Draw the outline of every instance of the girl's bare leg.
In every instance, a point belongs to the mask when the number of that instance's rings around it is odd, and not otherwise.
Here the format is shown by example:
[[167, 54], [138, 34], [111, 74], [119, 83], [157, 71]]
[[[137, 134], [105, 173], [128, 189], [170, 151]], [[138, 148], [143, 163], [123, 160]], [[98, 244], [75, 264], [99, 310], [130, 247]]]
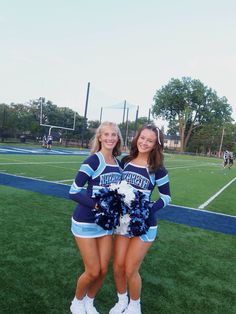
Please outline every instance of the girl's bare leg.
[[75, 294], [77, 299], [81, 300], [84, 297], [88, 290], [91, 285], [96, 281], [99, 276], [100, 272], [100, 261], [98, 245], [97, 240], [96, 238], [83, 238], [75, 237], [76, 242], [79, 248], [81, 256], [82, 257], [85, 269], [84, 271], [78, 279], [77, 283], [76, 292]]
[[95, 239], [97, 240], [97, 244], [99, 256], [100, 266], [100, 272], [98, 277], [89, 288], [87, 294], [90, 298], [94, 298], [97, 292], [101, 286], [107, 273], [110, 259], [112, 251], [112, 246], [113, 240], [112, 236], [108, 235], [109, 236], [105, 236]]
[[125, 270], [128, 283], [128, 284], [130, 299], [135, 300], [139, 299], [141, 294], [141, 288], [142, 284], [141, 279], [139, 272], [140, 267], [144, 258], [152, 244], [152, 242], [144, 242], [137, 236], [130, 239], [130, 243], [128, 251], [126, 255], [125, 264]]
[[125, 265], [126, 255], [128, 251], [129, 245], [131, 240], [128, 238], [124, 236], [118, 235], [115, 236], [114, 245], [114, 253], [113, 266], [114, 278], [116, 286], [117, 292], [121, 294], [125, 293], [127, 290], [127, 281], [125, 271]]

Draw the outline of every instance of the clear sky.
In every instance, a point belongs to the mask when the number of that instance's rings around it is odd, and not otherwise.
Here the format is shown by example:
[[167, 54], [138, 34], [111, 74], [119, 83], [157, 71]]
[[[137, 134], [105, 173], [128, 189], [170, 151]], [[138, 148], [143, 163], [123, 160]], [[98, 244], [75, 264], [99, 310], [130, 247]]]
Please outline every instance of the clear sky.
[[87, 114], [89, 120], [99, 119], [101, 107], [103, 107], [103, 119], [121, 122], [123, 113], [123, 103], [125, 99], [130, 106], [129, 118], [134, 121], [137, 107], [139, 105], [139, 116], [148, 116], [148, 111], [151, 106], [155, 92], [168, 83], [171, 78], [180, 78], [187, 75], [200, 81], [217, 92], [219, 97], [225, 96], [233, 108], [233, 118], [236, 119], [236, 87], [235, 83], [236, 67], [236, 0], [85, 0], [0, 0], [0, 103], [23, 103], [42, 96], [60, 106], [67, 106], [84, 116], [87, 83], [90, 82], [90, 96]]

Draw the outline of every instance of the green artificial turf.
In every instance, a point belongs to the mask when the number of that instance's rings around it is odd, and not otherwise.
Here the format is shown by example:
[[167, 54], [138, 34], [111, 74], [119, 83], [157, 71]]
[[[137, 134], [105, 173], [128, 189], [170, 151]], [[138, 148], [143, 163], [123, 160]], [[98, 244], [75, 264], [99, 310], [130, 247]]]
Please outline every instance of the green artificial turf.
[[[36, 193], [0, 186], [0, 279], [0, 312], [4, 314], [26, 314], [30, 313], [39, 314], [64, 314], [69, 313], [69, 304], [74, 295], [77, 276], [84, 270], [81, 259], [70, 231], [70, 217], [75, 205], [72, 201], [60, 199]], [[184, 313], [189, 314], [232, 314], [236, 313], [235, 297], [236, 293], [236, 250], [236, 237], [224, 234], [163, 221], [159, 221], [159, 236], [152, 246], [143, 263], [141, 270], [143, 280], [142, 303], [143, 314], [180, 314]], [[109, 272], [95, 302], [100, 314], [107, 314], [110, 308], [116, 301], [116, 296], [111, 267]]]
[[[196, 208], [203, 204], [236, 177], [236, 168], [235, 164], [231, 169], [223, 169], [222, 164], [222, 160], [215, 158], [200, 157], [196, 156], [176, 155], [165, 155], [165, 165], [169, 172], [172, 201], [172, 204]], [[2, 154], [0, 157], [0, 172], [35, 178], [57, 182], [59, 181], [66, 184], [71, 184], [85, 156], [43, 155], [20, 155]], [[226, 189], [211, 203], [203, 209], [229, 214], [236, 215], [236, 193], [233, 192], [236, 186], [236, 180]], [[156, 190], [151, 198], [155, 199], [158, 194]]]

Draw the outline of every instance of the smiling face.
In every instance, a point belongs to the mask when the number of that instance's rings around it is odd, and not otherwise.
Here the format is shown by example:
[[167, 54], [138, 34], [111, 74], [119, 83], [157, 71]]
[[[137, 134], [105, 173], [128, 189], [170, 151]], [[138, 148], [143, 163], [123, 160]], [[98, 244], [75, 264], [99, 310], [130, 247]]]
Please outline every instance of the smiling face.
[[101, 145], [101, 149], [110, 150], [112, 151], [118, 142], [119, 138], [117, 133], [114, 127], [110, 126], [104, 126], [101, 131], [101, 135], [99, 136], [99, 140]]
[[143, 129], [140, 134], [137, 141], [137, 146], [139, 153], [145, 154], [149, 154], [153, 149], [156, 144], [157, 140], [157, 137], [155, 132], [149, 129]]

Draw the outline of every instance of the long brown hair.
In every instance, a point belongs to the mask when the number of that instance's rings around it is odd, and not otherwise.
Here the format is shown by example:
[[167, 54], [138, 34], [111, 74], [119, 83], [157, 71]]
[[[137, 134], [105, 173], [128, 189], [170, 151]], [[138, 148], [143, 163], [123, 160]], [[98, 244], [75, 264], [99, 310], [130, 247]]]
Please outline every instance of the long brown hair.
[[163, 167], [164, 156], [163, 152], [164, 144], [164, 136], [161, 130], [158, 128], [153, 124], [147, 124], [140, 128], [132, 141], [131, 146], [130, 152], [128, 156], [126, 156], [122, 159], [122, 163], [128, 162], [134, 159], [138, 156], [139, 151], [138, 150], [137, 144], [138, 138], [139, 138], [142, 131], [146, 129], [151, 130], [156, 134], [156, 141], [155, 145], [153, 149], [149, 154], [148, 159], [148, 167], [150, 172], [154, 172], [158, 169], [162, 167]]
[[118, 141], [116, 145], [113, 149], [112, 155], [115, 156], [115, 157], [120, 155], [121, 153], [121, 147], [123, 142], [121, 133], [119, 128], [116, 123], [105, 121], [97, 128], [95, 135], [91, 141], [91, 148], [90, 152], [93, 153], [95, 153], [101, 150], [101, 142], [99, 141], [99, 137], [100, 137], [103, 131], [104, 127], [109, 126], [113, 128], [116, 132], [118, 136]]

